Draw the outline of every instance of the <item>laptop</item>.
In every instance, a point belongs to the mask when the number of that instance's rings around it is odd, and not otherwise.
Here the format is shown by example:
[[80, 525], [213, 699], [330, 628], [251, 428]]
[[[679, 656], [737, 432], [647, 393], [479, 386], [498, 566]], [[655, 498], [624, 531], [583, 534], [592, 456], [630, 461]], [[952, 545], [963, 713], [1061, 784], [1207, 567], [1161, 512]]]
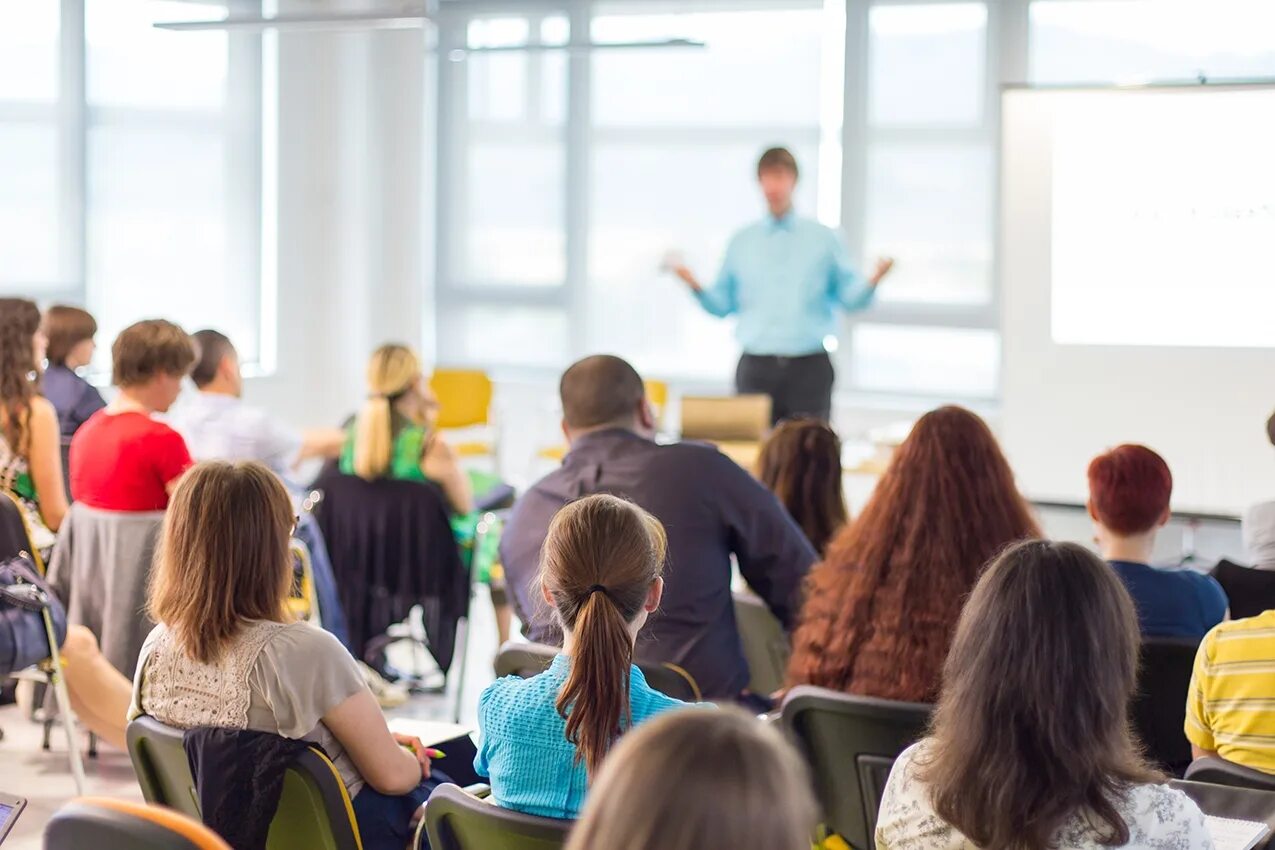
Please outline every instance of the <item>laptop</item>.
[[6, 794], [0, 792], [0, 844], [4, 841], [27, 804], [25, 799]]
[[681, 435], [683, 439], [713, 442], [756, 442], [764, 438], [771, 425], [771, 398], [765, 395], [738, 395], [722, 397], [684, 396], [681, 401]]

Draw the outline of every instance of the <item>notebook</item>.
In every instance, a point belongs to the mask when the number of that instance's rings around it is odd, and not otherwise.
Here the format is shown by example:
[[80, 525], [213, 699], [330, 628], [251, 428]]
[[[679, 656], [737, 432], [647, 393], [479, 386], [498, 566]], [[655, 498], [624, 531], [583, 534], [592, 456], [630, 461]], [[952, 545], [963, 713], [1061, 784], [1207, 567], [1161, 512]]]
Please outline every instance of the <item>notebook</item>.
[[1265, 823], [1260, 822], [1232, 819], [1206, 815], [1205, 819], [1207, 828], [1214, 842], [1216, 850], [1250, 850], [1260, 841], [1270, 834], [1271, 830]]
[[432, 746], [464, 736], [470, 735], [473, 731], [473, 727], [445, 722], [404, 718], [392, 718], [387, 723], [392, 732], [418, 737], [425, 746]]

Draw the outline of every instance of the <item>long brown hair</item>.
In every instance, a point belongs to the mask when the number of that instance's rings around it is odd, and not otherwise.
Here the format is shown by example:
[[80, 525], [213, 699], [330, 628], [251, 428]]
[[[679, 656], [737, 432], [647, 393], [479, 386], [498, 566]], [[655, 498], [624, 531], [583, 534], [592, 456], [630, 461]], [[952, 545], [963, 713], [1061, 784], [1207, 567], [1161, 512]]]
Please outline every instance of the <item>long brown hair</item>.
[[652, 586], [661, 575], [668, 547], [665, 532], [658, 520], [634, 504], [610, 495], [591, 495], [562, 508], [550, 524], [542, 551], [541, 583], [552, 599], [563, 628], [572, 632], [573, 646], [570, 673], [557, 698], [557, 710], [566, 719], [566, 734], [591, 777], [614, 741], [631, 722], [629, 686], [633, 647], [628, 625], [642, 612]]
[[831, 538], [847, 522], [848, 514], [845, 502], [841, 460], [841, 440], [829, 425], [817, 419], [799, 418], [782, 422], [772, 432], [763, 446], [758, 461], [758, 476], [762, 483], [776, 495], [820, 555], [824, 553]]
[[0, 298], [0, 402], [3, 406], [3, 432], [13, 452], [26, 457], [30, 447], [29, 421], [31, 401], [39, 391], [39, 380], [42, 364], [35, 362], [34, 339], [42, 320], [39, 309], [32, 301], [18, 298]]
[[987, 561], [1010, 542], [1042, 536], [1029, 507], [1016, 488], [1010, 468], [989, 428], [976, 414], [950, 405], [924, 415], [898, 450], [861, 514], [832, 540], [824, 559], [807, 577], [806, 600], [794, 638], [788, 678], [790, 684], [806, 683], [888, 699], [930, 701], [937, 695], [941, 668], [962, 604]]
[[196, 465], [183, 476], [168, 508], [149, 592], [149, 608], [153, 619], [165, 625], [188, 656], [202, 663], [216, 663], [246, 620], [287, 621], [286, 599], [293, 575], [289, 545], [294, 516], [291, 501], [280, 480], [261, 463], [209, 461]]
[[1131, 835], [1114, 802], [1129, 784], [1163, 781], [1141, 758], [1128, 727], [1128, 704], [1136, 686], [1139, 644], [1138, 622], [1128, 592], [1106, 564], [1079, 544], [1030, 541], [1011, 547], [991, 564], [976, 586], [962, 614], [943, 673], [943, 687], [930, 738], [918, 763], [918, 777], [927, 784], [935, 812], [977, 846], [997, 850], [1047, 850], [1060, 826], [1071, 816], [1083, 812], [1106, 845], [1123, 846]]
[[816, 817], [810, 777], [804, 762], [776, 729], [733, 707], [709, 711], [686, 709], [668, 712], [642, 725], [618, 744], [595, 782], [578, 825], [572, 832], [566, 850], [698, 850], [714, 846], [734, 850], [809, 850]]

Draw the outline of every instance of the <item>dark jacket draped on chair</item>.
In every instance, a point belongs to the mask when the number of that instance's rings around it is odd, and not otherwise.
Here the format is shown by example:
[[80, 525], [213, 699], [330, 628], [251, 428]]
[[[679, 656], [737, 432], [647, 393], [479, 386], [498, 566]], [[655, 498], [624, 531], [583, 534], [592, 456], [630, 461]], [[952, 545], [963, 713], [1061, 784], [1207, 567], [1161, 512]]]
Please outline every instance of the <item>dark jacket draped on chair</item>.
[[443, 672], [450, 670], [459, 620], [468, 613], [469, 575], [462, 562], [441, 491], [433, 484], [385, 479], [369, 481], [327, 469], [314, 484], [325, 496], [314, 511], [327, 544], [342, 606], [348, 621], [350, 648], [356, 658], [364, 658], [369, 643], [405, 617], [414, 605], [420, 604], [431, 651]]

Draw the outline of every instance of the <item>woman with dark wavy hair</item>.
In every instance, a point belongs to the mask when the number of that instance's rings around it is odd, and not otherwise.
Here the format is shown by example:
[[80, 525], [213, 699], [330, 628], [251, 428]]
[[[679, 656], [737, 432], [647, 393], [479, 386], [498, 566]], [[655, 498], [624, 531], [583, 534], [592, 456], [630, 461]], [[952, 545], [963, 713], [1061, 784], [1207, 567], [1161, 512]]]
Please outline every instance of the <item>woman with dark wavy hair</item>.
[[762, 448], [757, 465], [758, 478], [777, 497], [820, 555], [824, 554], [829, 541], [846, 522], [848, 514], [844, 498], [841, 457], [841, 442], [835, 431], [825, 422], [811, 418], [797, 418], [783, 421], [773, 430]]
[[51, 549], [58, 529], [68, 509], [62, 469], [58, 417], [53, 405], [40, 395], [40, 382], [47, 341], [41, 328], [42, 316], [37, 306], [27, 299], [0, 298], [0, 485], [19, 499], [25, 510], [35, 546], [42, 550]]
[[806, 580], [806, 600], [793, 640], [793, 651], [788, 670], [788, 685], [811, 684], [856, 694], [897, 700], [931, 702], [937, 696], [940, 673], [962, 605], [987, 561], [1008, 544], [1042, 535], [1027, 503], [1017, 490], [1011, 470], [988, 426], [976, 414], [950, 405], [923, 415], [899, 449], [860, 515], [833, 539], [822, 562], [814, 568]]
[[1183, 792], [1166, 787], [1164, 778], [1146, 765], [1128, 729], [1128, 705], [1136, 686], [1140, 633], [1132, 601], [1119, 578], [1102, 560], [1077, 544], [1030, 541], [1013, 546], [988, 567], [964, 608], [943, 673], [943, 687], [930, 735], [903, 753], [894, 765], [882, 800], [875, 841], [877, 850], [957, 850], [971, 846], [993, 850], [1089, 850], [1120, 847], [1165, 850], [1210, 850], [1213, 846], [1199, 808]]

